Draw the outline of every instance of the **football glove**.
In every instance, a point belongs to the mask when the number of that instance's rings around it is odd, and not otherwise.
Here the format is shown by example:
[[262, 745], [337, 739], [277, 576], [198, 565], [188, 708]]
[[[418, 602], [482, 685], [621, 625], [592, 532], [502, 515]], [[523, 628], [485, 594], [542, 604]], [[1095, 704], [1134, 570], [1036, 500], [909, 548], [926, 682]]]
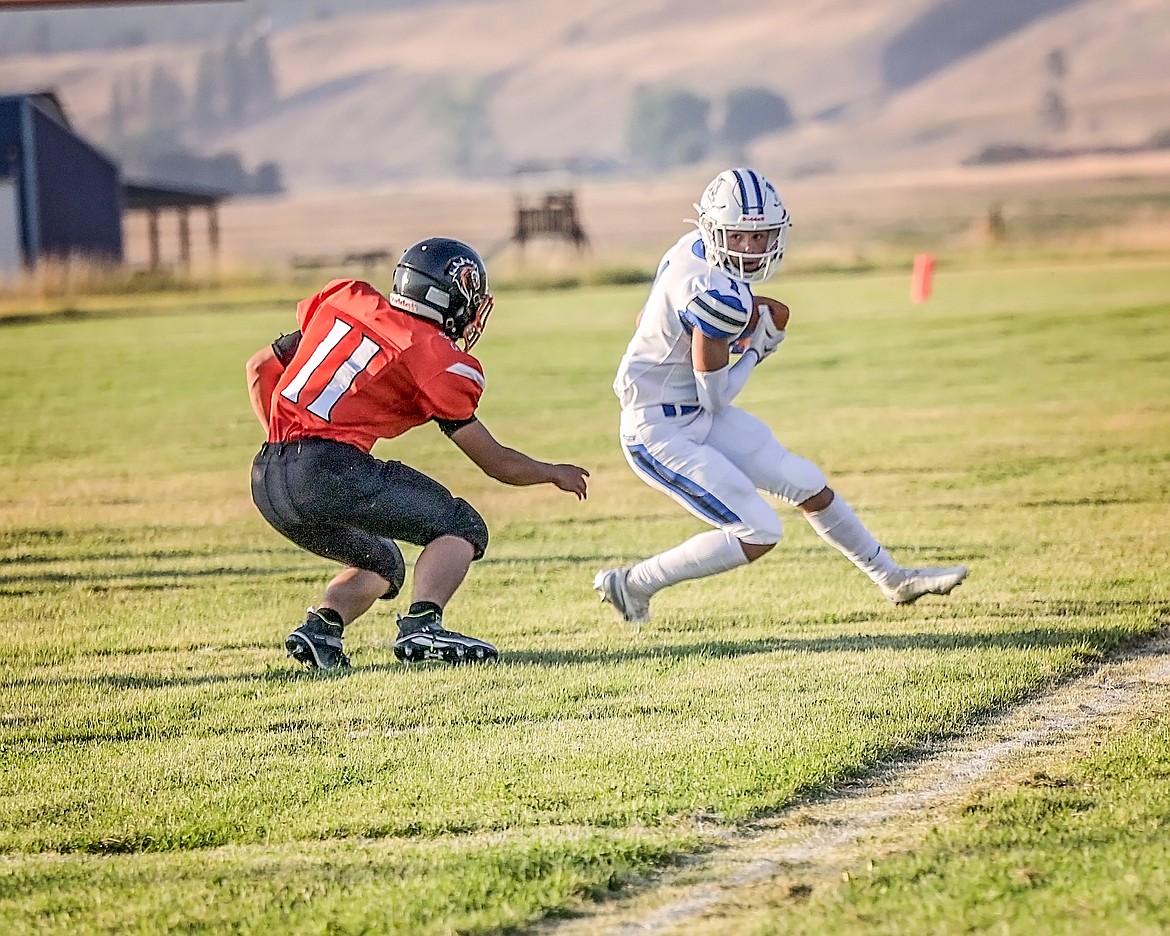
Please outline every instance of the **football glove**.
[[761, 306], [761, 312], [756, 328], [753, 332], [748, 347], [756, 352], [761, 361], [773, 353], [783, 341], [786, 336], [785, 330], [777, 327], [772, 318], [770, 306]]

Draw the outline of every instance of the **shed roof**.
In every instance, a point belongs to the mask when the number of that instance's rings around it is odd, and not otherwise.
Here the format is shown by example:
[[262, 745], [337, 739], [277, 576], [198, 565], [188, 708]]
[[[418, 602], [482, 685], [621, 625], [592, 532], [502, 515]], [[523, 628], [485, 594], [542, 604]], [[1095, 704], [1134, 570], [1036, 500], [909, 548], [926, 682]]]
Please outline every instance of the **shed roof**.
[[55, 91], [50, 89], [39, 90], [20, 93], [12, 93], [0, 95], [0, 103], [10, 101], [30, 100], [44, 113], [66, 128], [72, 129], [70, 122], [59, 97]]
[[124, 205], [128, 210], [160, 208], [214, 207], [231, 197], [230, 193], [222, 190], [194, 187], [182, 187], [139, 181], [124, 181], [123, 186]]

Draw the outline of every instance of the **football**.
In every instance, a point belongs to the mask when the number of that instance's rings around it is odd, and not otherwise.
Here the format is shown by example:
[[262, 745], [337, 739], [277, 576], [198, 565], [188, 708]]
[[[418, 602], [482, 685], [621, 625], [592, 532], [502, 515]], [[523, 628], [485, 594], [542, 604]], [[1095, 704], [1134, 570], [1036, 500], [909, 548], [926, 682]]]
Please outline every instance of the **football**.
[[788, 323], [790, 311], [786, 304], [778, 300], [763, 296], [756, 296], [754, 300], [752, 313], [746, 334], [751, 334], [759, 320], [761, 306], [766, 306], [770, 308], [773, 321], [778, 329], [785, 329]]
[[766, 306], [770, 308], [773, 321], [779, 329], [786, 328], [789, 318], [789, 308], [783, 303], [778, 300], [762, 296], [756, 296], [753, 302], [753, 308], [747, 324], [739, 339], [734, 342], [731, 349], [733, 353], [741, 354], [746, 350], [750, 342], [750, 338], [759, 322], [762, 307]]

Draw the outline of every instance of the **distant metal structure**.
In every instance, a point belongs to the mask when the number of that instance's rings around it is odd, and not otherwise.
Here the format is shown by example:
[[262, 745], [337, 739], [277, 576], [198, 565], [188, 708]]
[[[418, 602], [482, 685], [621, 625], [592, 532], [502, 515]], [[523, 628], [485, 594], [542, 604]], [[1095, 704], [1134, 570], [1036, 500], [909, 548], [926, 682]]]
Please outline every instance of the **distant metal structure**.
[[139, 212], [146, 215], [150, 270], [164, 267], [159, 223], [163, 212], [173, 212], [178, 220], [178, 265], [185, 270], [191, 267], [190, 211], [197, 209], [207, 211], [209, 251], [212, 262], [218, 261], [220, 244], [219, 207], [231, 194], [220, 190], [123, 179], [117, 162], [82, 138], [72, 127], [55, 92], [43, 91], [0, 96], [0, 275], [36, 267], [41, 261], [79, 258], [116, 266], [124, 262], [123, 220], [126, 215]]
[[[0, 273], [35, 266], [41, 258], [81, 256], [117, 264], [123, 261], [122, 214], [139, 211], [146, 215], [150, 270], [163, 267], [159, 221], [163, 211], [174, 211], [177, 215], [179, 264], [188, 269], [191, 261], [190, 210], [207, 210], [210, 254], [214, 262], [218, 257], [220, 241], [218, 205], [229, 197], [227, 192], [120, 180], [120, 166], [74, 132], [54, 91], [0, 97]], [[85, 8], [111, 6], [159, 6], [199, 2], [244, 2], [240, 0], [0, 0], [0, 10]]]
[[588, 238], [579, 220], [575, 196], [572, 191], [556, 191], [547, 193], [536, 203], [528, 202], [523, 196], [516, 196], [514, 230], [511, 240], [522, 247], [536, 237], [549, 237], [569, 240], [579, 252], [588, 248]]
[[102, 263], [119, 264], [124, 259], [121, 224], [122, 194], [119, 165], [74, 132], [55, 93], [44, 91], [0, 96], [0, 272], [8, 273], [35, 266], [43, 259], [67, 259], [80, 256]]

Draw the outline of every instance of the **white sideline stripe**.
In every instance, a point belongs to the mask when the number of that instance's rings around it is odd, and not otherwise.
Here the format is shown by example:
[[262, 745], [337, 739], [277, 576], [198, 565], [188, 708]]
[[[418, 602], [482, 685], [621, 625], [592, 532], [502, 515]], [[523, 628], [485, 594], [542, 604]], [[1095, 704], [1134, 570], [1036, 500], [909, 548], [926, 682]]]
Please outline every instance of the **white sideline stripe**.
[[486, 379], [482, 373], [469, 365], [460, 362], [450, 365], [447, 369], [448, 372], [468, 378], [477, 384], [482, 389], [486, 389]]
[[[706, 881], [682, 888], [682, 895], [655, 910], [623, 914], [619, 905], [607, 915], [605, 907], [592, 906], [595, 916], [537, 926], [539, 934], [605, 934], [629, 936], [672, 931], [695, 920], [720, 903], [736, 899], [735, 889], [757, 884], [802, 864], [837, 859], [833, 852], [880, 828], [883, 823], [921, 815], [922, 809], [939, 808], [990, 774], [1012, 755], [1086, 731], [1139, 703], [1143, 684], [1170, 687], [1170, 635], [1159, 636], [1022, 705], [988, 721], [973, 725], [968, 735], [943, 744], [935, 754], [873, 768], [874, 787], [829, 796], [815, 802], [781, 811], [752, 834], [724, 834], [712, 861], [739, 866], [734, 870], [711, 873]], [[626, 899], [632, 903], [653, 893], [653, 886]], [[658, 878], [663, 891], [671, 886], [671, 877]], [[696, 874], [693, 864], [686, 873]]]

